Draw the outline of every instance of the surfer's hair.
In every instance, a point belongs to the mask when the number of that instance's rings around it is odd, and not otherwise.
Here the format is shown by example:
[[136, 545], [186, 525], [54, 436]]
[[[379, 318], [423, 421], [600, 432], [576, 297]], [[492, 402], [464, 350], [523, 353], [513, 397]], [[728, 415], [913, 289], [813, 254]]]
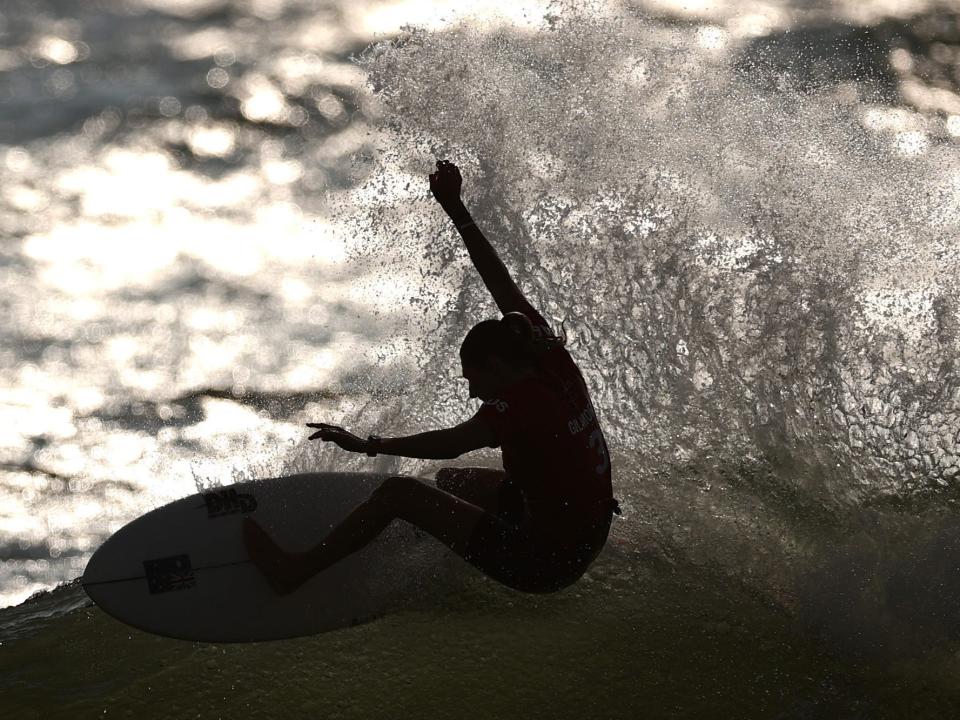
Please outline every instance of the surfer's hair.
[[543, 337], [541, 333], [535, 331], [529, 318], [521, 312], [510, 312], [499, 320], [485, 320], [478, 323], [467, 333], [460, 347], [460, 357], [464, 365], [485, 365], [491, 356], [496, 356], [515, 368], [525, 368], [534, 365], [542, 352], [552, 346], [565, 344], [565, 339], [552, 335]]

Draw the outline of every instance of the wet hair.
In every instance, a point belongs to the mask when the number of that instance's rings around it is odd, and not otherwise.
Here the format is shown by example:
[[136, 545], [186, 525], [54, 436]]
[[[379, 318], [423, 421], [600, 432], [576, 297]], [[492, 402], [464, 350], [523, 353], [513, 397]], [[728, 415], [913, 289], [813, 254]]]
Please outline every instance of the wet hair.
[[556, 344], [565, 345], [565, 339], [555, 336], [537, 337], [529, 318], [521, 312], [510, 312], [499, 320], [485, 320], [478, 323], [468, 332], [461, 345], [460, 352], [461, 361], [466, 365], [484, 365], [491, 356], [496, 356], [515, 368], [521, 369], [535, 364], [538, 357], [543, 351]]

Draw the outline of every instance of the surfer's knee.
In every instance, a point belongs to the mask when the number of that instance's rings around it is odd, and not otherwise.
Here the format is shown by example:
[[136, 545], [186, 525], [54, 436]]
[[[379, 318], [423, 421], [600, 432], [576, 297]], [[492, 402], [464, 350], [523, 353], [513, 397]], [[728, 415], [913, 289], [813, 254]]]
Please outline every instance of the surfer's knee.
[[397, 500], [410, 494], [411, 489], [420, 482], [418, 479], [406, 476], [391, 476], [384, 480], [371, 496], [371, 500], [382, 506], [391, 506], [395, 504]]

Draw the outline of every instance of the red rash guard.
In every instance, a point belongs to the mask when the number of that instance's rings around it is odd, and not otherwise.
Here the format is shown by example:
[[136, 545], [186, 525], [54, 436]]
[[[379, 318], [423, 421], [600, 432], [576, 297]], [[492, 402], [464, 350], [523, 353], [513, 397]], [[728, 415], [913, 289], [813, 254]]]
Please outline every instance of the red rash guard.
[[[583, 376], [567, 350], [558, 345], [543, 352], [538, 359], [537, 378], [520, 380], [504, 390], [500, 398], [485, 401], [477, 414], [492, 425], [502, 451], [503, 467], [510, 479], [521, 489], [525, 499], [530, 532], [535, 543], [557, 550], [573, 544], [609, 515], [612, 493], [610, 461], [603, 434], [596, 417]], [[523, 312], [533, 323], [535, 338], [553, 335], [544, 318], [533, 307]]]

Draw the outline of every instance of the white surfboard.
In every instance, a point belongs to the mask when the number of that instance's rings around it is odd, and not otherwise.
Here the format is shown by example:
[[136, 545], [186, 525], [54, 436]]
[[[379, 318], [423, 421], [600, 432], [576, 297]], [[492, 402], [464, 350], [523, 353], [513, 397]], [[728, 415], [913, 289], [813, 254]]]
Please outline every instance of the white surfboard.
[[369, 545], [322, 572], [290, 594], [277, 596], [246, 554], [240, 525], [245, 515], [254, 518], [284, 550], [301, 551], [315, 545], [357, 505], [366, 499], [388, 475], [353, 473], [318, 473], [244, 482], [193, 495], [149, 512], [115, 532], [92, 556], [81, 579], [85, 591], [98, 606], [117, 619], [144, 630], [169, 637], [214, 642], [241, 642], [288, 638], [342, 628], [368, 620], [438, 590], [459, 559], [437, 541], [411, 524], [396, 520]]

